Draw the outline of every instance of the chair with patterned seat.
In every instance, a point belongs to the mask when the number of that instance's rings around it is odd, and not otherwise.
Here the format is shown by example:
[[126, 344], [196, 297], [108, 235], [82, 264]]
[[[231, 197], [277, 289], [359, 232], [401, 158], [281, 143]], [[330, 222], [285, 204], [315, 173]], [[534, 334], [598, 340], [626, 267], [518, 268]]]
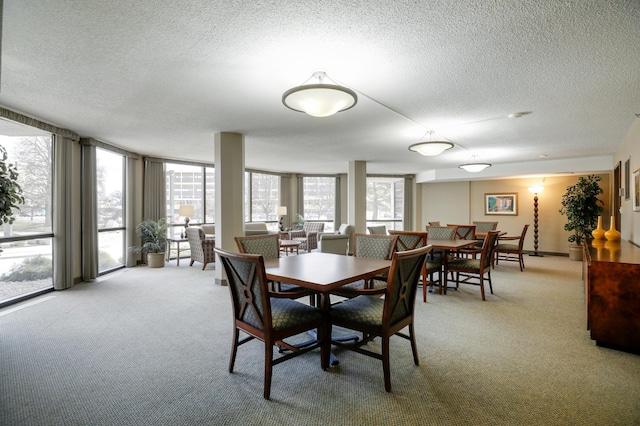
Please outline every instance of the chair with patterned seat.
[[[485, 277], [486, 274], [491, 294], [493, 294], [491, 275], [494, 249], [499, 231], [489, 231], [483, 242], [483, 246], [480, 253], [480, 258], [460, 258], [447, 261], [445, 274], [451, 272], [455, 275], [456, 288], [461, 284], [470, 284], [480, 286], [482, 299], [486, 301], [484, 285]], [[447, 286], [445, 284], [444, 289], [446, 295]], [[463, 280], [459, 280], [462, 276]]]
[[308, 252], [317, 249], [318, 233], [323, 233], [325, 224], [323, 222], [305, 222], [302, 229], [289, 231], [289, 240], [300, 241], [300, 245], [299, 248]]
[[[265, 234], [263, 235], [239, 236], [234, 237], [239, 251], [244, 254], [259, 254], [265, 259], [274, 259], [280, 257], [279, 234]], [[283, 283], [271, 283], [271, 297], [288, 298], [296, 299], [308, 295], [312, 304], [315, 304], [316, 293], [311, 290], [296, 285]]]
[[[354, 234], [354, 256], [361, 257], [390, 260], [396, 248], [398, 236], [388, 235]], [[380, 295], [384, 294], [386, 285], [386, 275], [371, 279], [358, 281], [343, 286], [331, 293], [340, 296], [349, 298], [364, 294], [369, 295]]]
[[[461, 240], [476, 240], [476, 225], [460, 225], [448, 224], [448, 226], [456, 226], [456, 233], [454, 239]], [[462, 248], [456, 253], [457, 257], [472, 257], [479, 253], [478, 249], [474, 247], [470, 248]]]
[[[337, 326], [363, 333], [364, 339], [353, 344], [336, 341], [331, 342], [336, 346], [363, 354], [382, 361], [385, 390], [391, 392], [390, 365], [390, 337], [394, 335], [410, 340], [414, 364], [419, 366], [419, 361], [414, 328], [414, 314], [417, 285], [427, 253], [431, 250], [431, 245], [417, 249], [393, 253], [393, 255], [383, 298], [362, 295], [333, 305], [330, 310], [331, 326]], [[362, 346], [377, 337], [382, 338], [381, 352], [375, 352]], [[400, 332], [408, 327], [408, 334]]]
[[[389, 234], [398, 236], [396, 251], [400, 252], [425, 247], [427, 244], [428, 236], [428, 232], [389, 230]], [[421, 276], [421, 281], [423, 289], [423, 302], [427, 302], [427, 289], [429, 285], [437, 284], [441, 290], [442, 284], [442, 262], [427, 259], [424, 264]], [[438, 273], [438, 280], [434, 281], [434, 274]]]
[[476, 240], [477, 238], [476, 248], [481, 249], [484, 237], [488, 231], [496, 230], [499, 222], [489, 221], [474, 221], [472, 222], [476, 227]]
[[523, 247], [524, 241], [529, 225], [529, 224], [524, 225], [524, 226], [520, 236], [502, 236], [498, 237], [497, 245], [494, 250], [495, 254], [494, 265], [498, 264], [499, 260], [508, 261], [517, 261], [519, 264], [521, 272], [525, 268], [523, 258]]
[[[289, 299], [276, 298], [270, 297], [264, 264], [264, 258], [260, 255], [235, 253], [219, 249], [215, 249], [225, 270], [231, 295], [234, 320], [233, 339], [228, 371], [233, 374], [238, 347], [254, 339], [264, 342], [264, 376], [263, 395], [265, 399], [269, 399], [270, 395], [273, 366], [320, 347], [321, 351], [321, 367], [326, 370], [325, 360], [329, 358], [326, 352], [331, 348], [323, 333], [324, 317], [320, 309]], [[320, 332], [317, 341], [313, 344], [300, 348], [285, 342], [284, 339], [316, 329]], [[286, 347], [289, 351], [287, 354], [274, 359], [273, 347], [277, 345]], [[249, 336], [240, 339], [241, 331]]]

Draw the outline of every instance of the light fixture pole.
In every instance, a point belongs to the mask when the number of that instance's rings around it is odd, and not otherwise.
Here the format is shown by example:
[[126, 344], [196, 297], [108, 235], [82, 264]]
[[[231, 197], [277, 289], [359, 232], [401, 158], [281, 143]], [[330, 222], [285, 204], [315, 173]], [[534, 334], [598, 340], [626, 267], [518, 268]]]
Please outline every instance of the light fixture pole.
[[542, 192], [544, 188], [542, 185], [536, 185], [529, 187], [529, 191], [534, 194], [534, 253], [530, 254], [530, 256], [543, 257], [543, 255], [538, 253], [538, 193]]

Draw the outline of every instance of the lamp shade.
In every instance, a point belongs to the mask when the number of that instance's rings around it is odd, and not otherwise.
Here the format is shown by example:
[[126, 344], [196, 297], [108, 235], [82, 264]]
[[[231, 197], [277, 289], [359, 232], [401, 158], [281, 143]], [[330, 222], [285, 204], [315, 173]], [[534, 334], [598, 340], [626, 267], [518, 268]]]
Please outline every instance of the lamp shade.
[[179, 208], [179, 215], [185, 217], [190, 217], [194, 215], [195, 214], [195, 210], [193, 205], [181, 205]]
[[544, 189], [544, 186], [540, 185], [534, 185], [528, 188], [528, 190], [532, 193], [537, 194], [541, 193]]
[[286, 216], [287, 214], [287, 207], [285, 206], [278, 206], [276, 210], [276, 215], [281, 216]]
[[324, 84], [323, 81], [326, 76], [325, 72], [315, 72], [311, 78], [318, 78], [319, 84], [306, 84], [287, 90], [282, 97], [282, 101], [285, 106], [295, 111], [302, 112], [315, 117], [325, 117], [333, 115], [338, 112], [344, 111], [349, 109], [356, 105], [358, 97], [354, 91], [345, 87], [333, 84]]
[[432, 141], [430, 142], [423, 142], [415, 144], [409, 146], [409, 150], [416, 152], [424, 156], [435, 156], [440, 154], [446, 150], [453, 148], [453, 143], [444, 141]]
[[476, 173], [474, 172], [479, 172], [489, 167], [491, 167], [491, 163], [478, 162], [480, 163], [468, 163], [460, 165], [459, 168], [466, 170], [466, 171]]

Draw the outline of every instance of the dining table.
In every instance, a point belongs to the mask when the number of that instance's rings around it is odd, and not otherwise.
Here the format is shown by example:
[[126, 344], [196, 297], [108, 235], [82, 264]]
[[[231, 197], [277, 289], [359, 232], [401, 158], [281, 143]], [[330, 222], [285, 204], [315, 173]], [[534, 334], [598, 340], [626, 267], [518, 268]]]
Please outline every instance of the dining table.
[[[329, 313], [331, 305], [330, 292], [335, 290], [346, 284], [375, 277], [388, 272], [391, 264], [390, 260], [377, 259], [316, 252], [312, 252], [294, 256], [288, 256], [264, 260], [267, 280], [278, 282], [293, 284], [316, 291], [319, 295], [319, 303], [325, 320], [325, 331], [324, 335], [328, 335], [331, 329]], [[338, 360], [332, 355], [330, 365], [338, 365]], [[322, 360], [322, 367], [326, 369], [325, 360]], [[326, 343], [330, 347], [331, 342], [329, 338]]]

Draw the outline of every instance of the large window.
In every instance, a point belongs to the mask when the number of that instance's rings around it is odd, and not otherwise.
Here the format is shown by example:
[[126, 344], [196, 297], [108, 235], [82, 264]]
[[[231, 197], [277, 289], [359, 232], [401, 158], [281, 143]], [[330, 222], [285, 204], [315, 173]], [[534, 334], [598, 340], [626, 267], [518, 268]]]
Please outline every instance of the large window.
[[96, 165], [98, 232], [98, 268], [100, 273], [124, 266], [125, 255], [124, 182], [125, 158], [121, 155], [96, 147]]
[[[52, 211], [53, 149], [52, 136], [33, 129], [34, 136], [0, 136], [0, 144], [6, 149], [8, 156], [6, 162], [16, 165], [19, 173], [18, 182], [23, 191], [24, 202], [15, 213], [15, 220], [13, 224], [4, 223], [0, 228], [0, 302], [44, 290], [53, 287]], [[31, 130], [24, 126], [25, 135]]]
[[318, 222], [325, 222], [324, 232], [331, 232], [334, 230], [335, 208], [336, 186], [336, 178], [323, 176], [304, 176], [302, 180], [303, 209], [302, 214], [305, 221]]
[[275, 175], [251, 172], [245, 172], [245, 222], [266, 222], [270, 230], [275, 231], [278, 229], [278, 223], [277, 208], [279, 205], [279, 195], [280, 177]]
[[[191, 225], [207, 223], [213, 223], [215, 219], [215, 173], [214, 168], [182, 164], [166, 163], [166, 169], [167, 221], [170, 225], [170, 235], [177, 238], [184, 230], [185, 218], [189, 217]], [[187, 216], [184, 212], [192, 209], [193, 215]]]
[[396, 230], [403, 230], [404, 182], [404, 178], [398, 177], [367, 177], [367, 183], [366, 216], [367, 222], [367, 226], [384, 225], [389, 229]]

